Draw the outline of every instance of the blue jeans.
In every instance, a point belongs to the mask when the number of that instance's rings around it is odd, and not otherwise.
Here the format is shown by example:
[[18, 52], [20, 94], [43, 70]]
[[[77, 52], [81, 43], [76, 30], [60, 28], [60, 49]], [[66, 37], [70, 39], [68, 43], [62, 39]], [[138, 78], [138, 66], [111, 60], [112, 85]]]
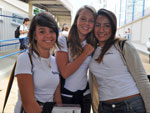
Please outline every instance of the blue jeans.
[[98, 109], [98, 112], [101, 113], [146, 113], [146, 112], [143, 100], [141, 96], [140, 95], [123, 101], [114, 102], [110, 103], [104, 102], [100, 102]]

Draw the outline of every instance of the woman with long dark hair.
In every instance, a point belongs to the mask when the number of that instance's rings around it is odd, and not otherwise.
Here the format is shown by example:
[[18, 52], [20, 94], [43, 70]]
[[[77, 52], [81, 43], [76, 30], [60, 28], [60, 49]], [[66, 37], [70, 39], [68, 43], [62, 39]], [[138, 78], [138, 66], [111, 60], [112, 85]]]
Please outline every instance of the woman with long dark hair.
[[[108, 10], [104, 9], [100, 9], [97, 14], [95, 28], [94, 33], [95, 31], [95, 36], [97, 40], [97, 47], [95, 51], [89, 66], [90, 71], [93, 76], [92, 77], [94, 81], [92, 82], [91, 86], [96, 86], [95, 83], [97, 82], [97, 90], [94, 91], [96, 92], [92, 92], [93, 100], [93, 102], [99, 100], [99, 106], [97, 107], [93, 106], [93, 108], [98, 108], [98, 113], [149, 113], [150, 111], [150, 84], [143, 66], [140, 58], [137, 51], [128, 40], [123, 40], [116, 38], [117, 22], [117, 21], [116, 17], [114, 13]], [[96, 94], [98, 94], [98, 96], [97, 100], [94, 100]], [[95, 89], [95, 87], [92, 88]]]

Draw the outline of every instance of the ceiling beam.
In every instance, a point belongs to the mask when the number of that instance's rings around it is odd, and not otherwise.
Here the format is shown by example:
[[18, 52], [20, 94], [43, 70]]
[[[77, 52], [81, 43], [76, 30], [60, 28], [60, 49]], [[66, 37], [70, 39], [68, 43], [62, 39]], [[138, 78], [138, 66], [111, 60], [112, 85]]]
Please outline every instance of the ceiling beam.
[[59, 2], [61, 1], [51, 0], [29, 0], [29, 3], [34, 4], [58, 4], [58, 5], [63, 3]]
[[68, 10], [64, 8], [58, 8], [60, 7], [56, 8], [46, 8], [50, 11], [68, 11]]

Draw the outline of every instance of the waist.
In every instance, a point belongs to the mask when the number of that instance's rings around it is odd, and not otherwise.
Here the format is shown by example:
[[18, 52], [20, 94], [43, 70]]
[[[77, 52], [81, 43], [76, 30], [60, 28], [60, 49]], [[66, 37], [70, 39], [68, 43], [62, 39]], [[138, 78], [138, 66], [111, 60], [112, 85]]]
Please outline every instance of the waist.
[[114, 99], [108, 100], [103, 102], [108, 102], [109, 103], [121, 101], [125, 100], [138, 96], [140, 96], [140, 94], [137, 94], [133, 95], [125, 97]]

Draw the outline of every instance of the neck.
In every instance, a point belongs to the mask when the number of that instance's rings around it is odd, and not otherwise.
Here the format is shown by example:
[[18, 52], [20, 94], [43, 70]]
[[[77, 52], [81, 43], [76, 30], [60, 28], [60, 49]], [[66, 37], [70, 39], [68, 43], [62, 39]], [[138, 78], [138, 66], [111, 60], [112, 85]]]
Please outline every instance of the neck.
[[82, 43], [84, 41], [86, 36], [84, 35], [79, 35], [79, 38]]
[[101, 47], [104, 47], [105, 43], [106, 42], [99, 42], [99, 44], [97, 44]]
[[42, 50], [42, 52], [39, 48], [38, 50], [39, 50], [40, 57], [47, 58], [50, 56], [50, 50]]

